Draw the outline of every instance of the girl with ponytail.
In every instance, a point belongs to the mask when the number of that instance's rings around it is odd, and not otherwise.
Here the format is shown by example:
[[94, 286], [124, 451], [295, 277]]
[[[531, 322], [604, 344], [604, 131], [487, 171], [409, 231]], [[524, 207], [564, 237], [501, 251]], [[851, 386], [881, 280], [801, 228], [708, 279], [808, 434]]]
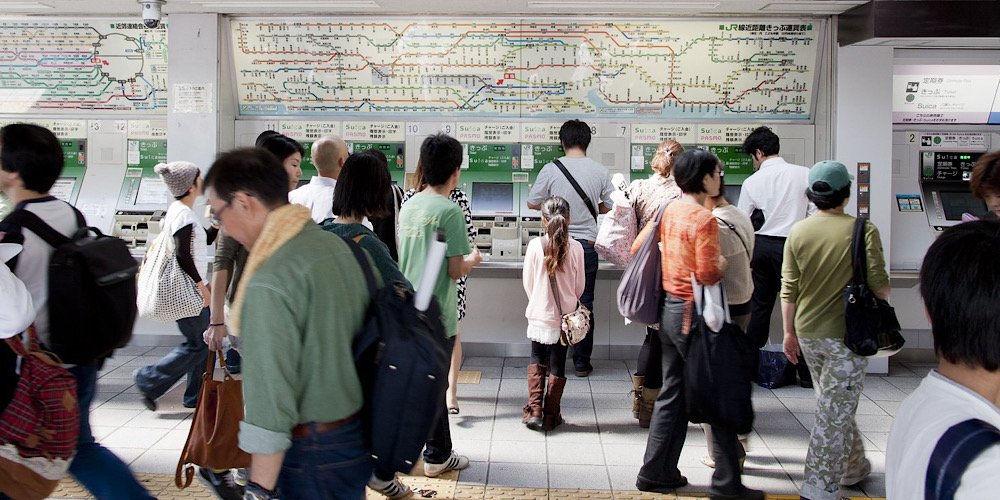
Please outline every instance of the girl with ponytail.
[[[562, 315], [573, 312], [585, 287], [584, 252], [581, 243], [569, 237], [569, 203], [561, 197], [553, 196], [541, 203], [542, 221], [546, 228], [546, 235], [531, 241], [526, 251], [523, 274], [523, 283], [528, 299], [525, 315], [528, 321], [527, 336], [532, 342], [531, 361], [527, 369], [529, 399], [524, 408], [523, 423], [533, 430], [550, 430], [561, 423], [560, 406], [561, 396], [566, 382], [565, 369], [567, 347], [559, 342]], [[556, 291], [559, 295], [557, 306]]]

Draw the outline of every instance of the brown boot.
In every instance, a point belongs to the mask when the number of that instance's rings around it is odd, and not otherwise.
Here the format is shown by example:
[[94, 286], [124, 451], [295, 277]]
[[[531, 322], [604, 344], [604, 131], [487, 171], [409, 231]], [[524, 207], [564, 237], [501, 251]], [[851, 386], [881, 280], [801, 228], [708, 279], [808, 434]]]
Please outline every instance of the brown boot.
[[642, 391], [642, 399], [639, 411], [639, 426], [642, 428], [648, 428], [650, 424], [651, 419], [656, 399], [661, 388], [651, 389], [643, 386]]
[[632, 410], [634, 418], [638, 419], [640, 414], [640, 407], [642, 400], [642, 388], [644, 381], [644, 376], [633, 375], [633, 389], [632, 393], [633, 397], [633, 405]]
[[547, 391], [545, 397], [543, 423], [540, 429], [548, 431], [563, 423], [560, 412], [561, 398], [566, 382], [566, 377], [558, 377], [550, 374]]
[[543, 415], [543, 397], [545, 386], [545, 380], [548, 366], [539, 364], [532, 364], [527, 367], [527, 378], [529, 397], [528, 404], [523, 407], [524, 414], [521, 422], [534, 430], [541, 430]]

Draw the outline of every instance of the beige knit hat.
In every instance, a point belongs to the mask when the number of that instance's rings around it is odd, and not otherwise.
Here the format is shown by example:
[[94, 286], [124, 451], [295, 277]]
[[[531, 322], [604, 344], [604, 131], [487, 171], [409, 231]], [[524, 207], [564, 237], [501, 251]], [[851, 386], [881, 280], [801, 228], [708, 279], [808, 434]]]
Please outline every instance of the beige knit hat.
[[166, 185], [172, 196], [176, 197], [183, 196], [189, 191], [200, 172], [199, 168], [192, 163], [183, 161], [176, 161], [169, 163], [162, 163], [158, 164], [154, 167], [154, 171], [159, 175]]

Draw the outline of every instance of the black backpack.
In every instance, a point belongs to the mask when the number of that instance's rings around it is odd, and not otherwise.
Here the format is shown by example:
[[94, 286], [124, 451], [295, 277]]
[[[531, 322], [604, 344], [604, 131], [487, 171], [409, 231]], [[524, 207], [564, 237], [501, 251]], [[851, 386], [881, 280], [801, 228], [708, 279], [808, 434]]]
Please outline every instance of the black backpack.
[[366, 254], [356, 242], [345, 239], [364, 272], [371, 298], [365, 324], [354, 340], [353, 349], [356, 366], [364, 394], [363, 418], [366, 440], [379, 469], [408, 472], [413, 468], [426, 441], [444, 408], [444, 394], [447, 388], [450, 358], [439, 304], [434, 299], [425, 313], [418, 311], [414, 305], [414, 293], [407, 285], [397, 282], [378, 288]]
[[89, 365], [110, 355], [115, 349], [126, 346], [131, 338], [137, 314], [135, 277], [139, 265], [131, 255], [126, 244], [121, 239], [104, 235], [96, 228], [87, 226], [83, 215], [74, 208], [79, 228], [70, 238], [55, 230], [30, 211], [23, 209], [16, 210], [3, 219], [3, 224], [17, 226], [30, 230], [55, 249], [49, 260], [48, 281], [49, 339], [45, 347], [55, 353], [66, 364]]

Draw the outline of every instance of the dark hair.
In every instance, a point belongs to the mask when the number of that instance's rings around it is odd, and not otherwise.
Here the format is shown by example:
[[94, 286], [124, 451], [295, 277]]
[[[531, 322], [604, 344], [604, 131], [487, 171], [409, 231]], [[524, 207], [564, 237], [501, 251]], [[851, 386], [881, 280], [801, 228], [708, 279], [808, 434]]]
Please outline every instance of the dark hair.
[[719, 158], [712, 152], [701, 149], [691, 149], [683, 153], [674, 160], [673, 167], [673, 177], [683, 192], [691, 194], [704, 193], [705, 189], [703, 183], [705, 177], [713, 175], [715, 171], [721, 164]]
[[444, 185], [461, 166], [463, 155], [462, 145], [454, 138], [442, 133], [426, 137], [421, 146], [418, 167], [422, 173], [423, 181], [432, 186]]
[[775, 155], [779, 153], [780, 147], [778, 136], [767, 126], [760, 126], [752, 131], [745, 139], [742, 145], [743, 152], [752, 156], [759, 149], [765, 156]]
[[578, 147], [586, 151], [590, 144], [592, 135], [590, 127], [584, 122], [580, 120], [574, 119], [565, 122], [561, 127], [559, 133], [559, 138], [563, 148], [567, 150], [574, 147]]
[[304, 157], [305, 155], [305, 150], [301, 144], [293, 139], [281, 134], [277, 134], [266, 138], [261, 142], [260, 147], [269, 151], [283, 163], [287, 158], [297, 152]]
[[[851, 187], [851, 182], [848, 185], [841, 189], [825, 195], [816, 194], [807, 188], [805, 194], [809, 201], [816, 205], [819, 210], [827, 210], [839, 207], [844, 201], [850, 197]], [[818, 181], [813, 184], [814, 188], [819, 191], [827, 191], [831, 189], [830, 185], [823, 181]]]
[[53, 133], [46, 128], [31, 124], [18, 123], [5, 126], [0, 130], [0, 166], [5, 171], [18, 173], [26, 190], [42, 193], [48, 192], [63, 170], [65, 160], [60, 142]]
[[568, 223], [570, 208], [566, 200], [558, 196], [551, 196], [542, 203], [541, 212], [546, 221], [546, 232], [548, 236], [548, 240], [545, 250], [544, 264], [548, 275], [554, 275], [556, 271], [562, 267], [568, 253], [569, 237]]
[[978, 159], [973, 168], [970, 181], [970, 189], [974, 196], [981, 199], [985, 197], [987, 191], [991, 191], [1000, 195], [1000, 151], [995, 151], [984, 155]]
[[983, 220], [960, 224], [946, 229], [930, 247], [923, 261], [920, 273], [920, 291], [931, 321], [935, 350], [940, 357], [951, 363], [960, 364], [993, 372], [1000, 370], [1000, 309], [1000, 267], [996, 263], [996, 256], [1000, 254], [1000, 222]]
[[280, 133], [273, 130], [265, 130], [259, 134], [255, 141], [255, 147], [259, 147], [269, 138], [277, 135], [281, 135]]
[[206, 189], [211, 188], [218, 198], [230, 202], [237, 192], [245, 192], [257, 198], [266, 206], [272, 209], [288, 203], [288, 175], [278, 158], [264, 148], [240, 148], [221, 154], [209, 170], [204, 181]]
[[344, 163], [334, 190], [332, 210], [337, 216], [364, 217], [380, 217], [386, 215], [385, 196], [376, 196], [376, 193], [387, 193], [390, 188], [390, 177], [385, 156], [374, 150], [369, 150], [364, 152], [351, 154]]

